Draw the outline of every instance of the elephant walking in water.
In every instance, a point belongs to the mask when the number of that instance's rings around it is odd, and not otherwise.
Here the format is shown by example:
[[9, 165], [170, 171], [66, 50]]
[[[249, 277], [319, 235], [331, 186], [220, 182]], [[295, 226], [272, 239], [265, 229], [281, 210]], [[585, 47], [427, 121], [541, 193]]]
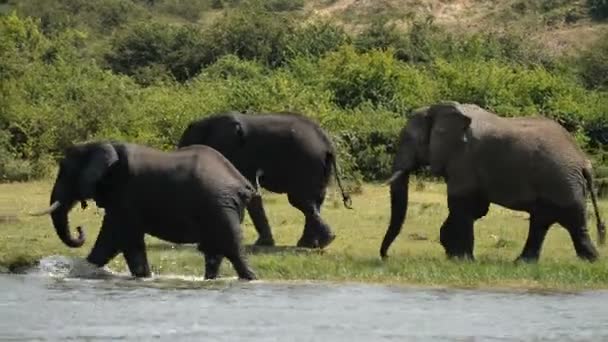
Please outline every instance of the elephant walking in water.
[[449, 214], [440, 231], [440, 241], [449, 257], [473, 258], [474, 234], [473, 226], [476, 220], [486, 215], [491, 202], [515, 210], [529, 212], [530, 220], [528, 237], [518, 260], [537, 261], [547, 232], [551, 225], [558, 223], [567, 229], [579, 258], [595, 261], [599, 254], [590, 239], [586, 225], [586, 193], [590, 193], [596, 217], [599, 243], [605, 244], [605, 227], [599, 214], [596, 197], [592, 188], [592, 165], [567, 131], [553, 120], [541, 117], [503, 118], [476, 105], [451, 102], [432, 105], [415, 111], [400, 134], [397, 154], [394, 159], [390, 184], [391, 212], [390, 223], [380, 249], [381, 258], [385, 258], [389, 247], [401, 230], [407, 211], [409, 173], [422, 166], [429, 165], [432, 173], [446, 178]]
[[122, 252], [132, 275], [139, 277], [151, 276], [143, 237], [146, 233], [161, 239], [177, 243], [198, 243], [198, 248], [205, 256], [205, 279], [216, 278], [223, 257], [228, 258], [240, 278], [249, 280], [257, 278], [243, 259], [241, 248], [241, 225], [246, 204], [256, 195], [256, 190], [248, 180], [244, 178], [234, 166], [218, 152], [206, 146], [194, 146], [171, 152], [165, 152], [139, 145], [122, 143], [96, 142], [69, 147], [65, 153], [51, 195], [51, 208], [34, 215], [50, 214], [58, 236], [67, 246], [75, 248], [83, 245], [85, 238], [81, 227], [77, 228], [80, 237], [71, 236], [68, 220], [68, 212], [79, 200], [84, 206], [89, 198], [95, 200], [98, 206], [105, 209], [102, 227], [92, 250], [86, 259], [98, 267], [106, 265], [113, 257]]
[[[210, 146], [219, 151], [235, 165], [243, 175], [253, 183], [257, 175], [261, 187], [276, 193], [286, 193], [290, 204], [301, 211], [305, 217], [305, 228], [296, 246], [311, 248], [322, 248], [334, 241], [335, 235], [321, 217], [320, 213], [326, 194], [326, 189], [333, 170], [338, 184], [342, 193], [344, 205], [350, 208], [350, 197], [344, 193], [338, 174], [336, 162], [336, 152], [327, 134], [314, 122], [304, 116], [293, 113], [275, 113], [245, 114], [233, 112], [216, 115], [190, 123], [180, 138], [179, 147], [195, 144], [202, 144]], [[275, 242], [266, 216], [261, 197], [256, 197], [249, 204], [247, 208], [259, 236], [255, 245], [273, 246]]]

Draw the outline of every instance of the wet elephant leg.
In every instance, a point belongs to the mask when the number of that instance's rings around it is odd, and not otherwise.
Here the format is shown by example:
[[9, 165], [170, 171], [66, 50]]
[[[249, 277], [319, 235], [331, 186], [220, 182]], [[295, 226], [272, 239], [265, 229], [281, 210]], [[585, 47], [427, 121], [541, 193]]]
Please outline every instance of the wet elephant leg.
[[198, 249], [204, 254], [205, 260], [205, 270], [204, 279], [213, 279], [217, 278], [221, 264], [223, 260], [224, 256], [215, 248], [209, 244], [205, 245], [201, 243], [198, 245]]
[[239, 278], [245, 280], [252, 280], [256, 279], [256, 275], [251, 269], [245, 259], [241, 245], [241, 235], [240, 216], [237, 212], [227, 211], [221, 215], [216, 223], [217, 227], [214, 231], [219, 232], [215, 236], [209, 237], [199, 244], [199, 249], [205, 254], [206, 270], [206, 279], [212, 279], [216, 277], [223, 257], [227, 258], [231, 263]]
[[217, 236], [208, 236], [204, 240], [198, 244], [197, 249], [204, 255], [205, 261], [205, 270], [204, 279], [213, 279], [217, 278], [219, 271], [220, 267], [224, 257], [222, 253], [221, 242]]
[[120, 233], [117, 220], [109, 214], [105, 214], [103, 221], [102, 226], [94, 245], [86, 260], [98, 267], [103, 267], [121, 251], [120, 245], [125, 236]]
[[131, 274], [136, 277], [150, 277], [151, 273], [147, 257], [146, 248], [145, 250], [144, 233], [138, 233], [132, 235], [127, 241], [123, 250], [123, 254]]
[[574, 245], [575, 250], [578, 257], [584, 260], [593, 261], [597, 260], [598, 256], [598, 252], [591, 240], [586, 225], [586, 209], [584, 203], [564, 210], [560, 210], [560, 215], [558, 222], [567, 229]]
[[254, 196], [250, 201], [247, 207], [247, 210], [253, 222], [255, 228], [258, 234], [258, 238], [255, 243], [255, 245], [264, 246], [274, 246], [275, 243], [268, 220], [266, 215], [261, 196]]
[[303, 234], [298, 243], [298, 247], [317, 248], [323, 248], [329, 245], [336, 237], [331, 230], [329, 226], [323, 220], [320, 215], [320, 207], [319, 203], [322, 203], [322, 200], [311, 200], [297, 195], [289, 194], [288, 199], [291, 205], [300, 210], [305, 215], [305, 225]]

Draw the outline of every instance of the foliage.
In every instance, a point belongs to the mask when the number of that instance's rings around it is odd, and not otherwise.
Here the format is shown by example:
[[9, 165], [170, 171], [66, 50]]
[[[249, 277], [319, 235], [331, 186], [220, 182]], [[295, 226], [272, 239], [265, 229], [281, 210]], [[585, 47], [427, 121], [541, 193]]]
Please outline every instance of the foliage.
[[580, 55], [577, 60], [577, 64], [581, 70], [580, 73], [587, 86], [591, 88], [599, 88], [608, 89], [608, 33], [605, 33], [585, 52]]
[[155, 23], [141, 23], [134, 26], [127, 27], [124, 31], [115, 36], [111, 44], [111, 51], [104, 57], [113, 71], [133, 76], [143, 84], [150, 83], [149, 79], [155, 77], [145, 77], [154, 74], [161, 78], [165, 72], [180, 82], [198, 74], [204, 62], [206, 47], [199, 30], [192, 26], [178, 26]]
[[267, 10], [275, 12], [290, 11], [299, 10], [304, 7], [304, 0], [267, 0], [263, 2], [264, 6]]
[[590, 11], [593, 16], [598, 19], [603, 19], [608, 18], [608, 0], [587, 0]]
[[233, 54], [242, 59], [256, 60], [271, 67], [280, 66], [285, 60], [284, 51], [289, 37], [295, 29], [295, 24], [282, 15], [265, 11], [257, 7], [247, 7], [242, 9], [229, 10], [223, 19], [215, 22], [207, 31], [208, 44], [210, 51], [210, 60], [214, 61], [225, 54]]
[[394, 112], [403, 114], [408, 111], [436, 99], [438, 85], [433, 82], [423, 70], [397, 61], [391, 52], [372, 51], [368, 53], [358, 54], [352, 46], [346, 46], [337, 52], [329, 54], [321, 63], [320, 68], [327, 77], [326, 86], [333, 94], [333, 100], [340, 108], [351, 109], [366, 104], [387, 109]]
[[[595, 153], [608, 145], [608, 96], [604, 76], [606, 40], [599, 40], [594, 48], [574, 59], [559, 59], [544, 54], [519, 31], [490, 31], [474, 34], [445, 31], [434, 24], [432, 19], [413, 19], [405, 30], [380, 19], [359, 34], [347, 34], [343, 26], [327, 20], [298, 21], [295, 12], [271, 12], [255, 1], [222, 1], [223, 11], [207, 26], [190, 23], [138, 19], [169, 4], [178, 8], [191, 6], [187, 0], [132, 1], [129, 6], [118, 0], [91, 2], [80, 0], [59, 0], [33, 8], [28, 0], [17, 9], [36, 15], [8, 14], [0, 17], [0, 168], [2, 180], [23, 180], [40, 176], [52, 160], [65, 147], [75, 142], [109, 138], [143, 143], [166, 149], [173, 148], [183, 129], [191, 120], [222, 111], [299, 111], [317, 121], [330, 133], [339, 152], [341, 168], [356, 189], [361, 180], [383, 180], [388, 176], [398, 133], [411, 109], [441, 100], [451, 100], [474, 103], [506, 116], [542, 114], [556, 119], [572, 133], [581, 147]], [[124, 5], [127, 16], [104, 29], [88, 17], [101, 6], [120, 8]], [[608, 158], [596, 158], [598, 164], [608, 163]], [[56, 21], [44, 21], [56, 15]], [[63, 17], [70, 19], [59, 26]]]
[[44, 33], [53, 34], [69, 28], [82, 28], [89, 27], [98, 32], [110, 32], [114, 29], [121, 26], [129, 21], [136, 20], [143, 17], [145, 13], [140, 5], [130, 0], [99, 0], [95, 1], [81, 0], [59, 0], [49, 1], [23, 0], [15, 3], [18, 10], [26, 15], [41, 18], [41, 29]]

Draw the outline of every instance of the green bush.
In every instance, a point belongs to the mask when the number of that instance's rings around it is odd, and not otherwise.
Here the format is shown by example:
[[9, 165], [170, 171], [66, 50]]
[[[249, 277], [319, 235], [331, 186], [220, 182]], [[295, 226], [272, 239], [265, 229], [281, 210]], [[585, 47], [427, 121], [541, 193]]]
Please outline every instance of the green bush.
[[97, 32], [108, 33], [130, 21], [142, 18], [145, 14], [144, 9], [138, 4], [130, 0], [99, 0], [95, 1], [81, 0], [62, 0], [48, 1], [24, 0], [16, 3], [17, 9], [23, 14], [40, 18], [42, 25], [42, 31], [48, 34], [54, 34], [68, 28], [90, 28]]
[[351, 109], [366, 104], [403, 114], [412, 109], [433, 101], [437, 99], [439, 86], [422, 69], [401, 63], [393, 57], [392, 51], [373, 51], [359, 55], [352, 46], [345, 46], [338, 51], [330, 54], [320, 62], [320, 67], [323, 75], [326, 75], [326, 87], [333, 93], [333, 100], [340, 108]]
[[321, 57], [329, 52], [337, 50], [341, 46], [350, 42], [350, 38], [342, 28], [327, 21], [315, 21], [296, 28], [288, 35], [284, 49], [285, 49], [285, 57], [287, 61], [291, 60], [297, 57]]
[[596, 182], [597, 194], [599, 198], [608, 198], [608, 178], [600, 178], [602, 179], [597, 179]]
[[304, 6], [304, 0], [268, 0], [263, 2], [266, 9], [273, 12], [293, 11], [302, 9]]
[[183, 18], [189, 21], [194, 22], [200, 19], [202, 12], [212, 7], [210, 1], [196, 0], [163, 0], [161, 1], [155, 1], [155, 5], [158, 9], [160, 11], [164, 13], [169, 13]]
[[115, 36], [111, 44], [111, 51], [105, 55], [105, 60], [113, 71], [136, 77], [141, 84], [150, 84], [149, 77], [164, 78], [167, 73], [179, 81], [184, 81], [198, 74], [204, 64], [208, 61], [207, 50], [203, 36], [195, 26], [175, 26], [167, 24], [151, 23], [142, 23], [129, 27]]
[[210, 56], [207, 62], [212, 62], [227, 54], [232, 54], [246, 60], [255, 60], [271, 67], [281, 66], [285, 61], [285, 47], [291, 33], [295, 31], [295, 24], [282, 15], [271, 13], [257, 7], [246, 7], [227, 11], [225, 18], [217, 21], [207, 29], [206, 34]]
[[596, 88], [608, 90], [608, 34], [604, 34], [585, 52], [579, 56], [575, 63], [579, 66], [581, 75], [587, 86], [591, 88]]
[[608, 18], [608, 0], [587, 0], [588, 5], [590, 9], [592, 16], [598, 19], [603, 19]]
[[[94, 22], [89, 27], [84, 19], [93, 6], [122, 3], [114, 0], [95, 4], [78, 0], [61, 0], [54, 3], [64, 13], [74, 13], [74, 23], [47, 33], [42, 20], [14, 15], [0, 16], [0, 180], [23, 180], [40, 177], [63, 148], [74, 143], [96, 139], [114, 139], [141, 143], [165, 149], [173, 148], [186, 125], [192, 120], [223, 111], [296, 111], [309, 116], [328, 131], [337, 147], [342, 170], [350, 186], [357, 187], [360, 180], [385, 180], [389, 173], [398, 133], [411, 109], [441, 100], [475, 103], [506, 116], [542, 114], [556, 119], [572, 133], [579, 145], [593, 154], [595, 169], [608, 164], [608, 158], [600, 153], [608, 144], [608, 94], [603, 86], [592, 84], [582, 78], [585, 63], [580, 60], [556, 60], [537, 52], [520, 34], [510, 33], [455, 34], [436, 27], [431, 20], [417, 21], [405, 32], [393, 26], [376, 24], [356, 37], [349, 37], [341, 27], [330, 21], [296, 22], [293, 14], [270, 12], [258, 3], [223, 2], [233, 7], [206, 28], [189, 24], [162, 24], [157, 22], [117, 24], [109, 41], [102, 40]], [[132, 5], [152, 12], [161, 8], [162, 0], [146, 3], [142, 0]], [[596, 56], [595, 68], [588, 75], [601, 76], [602, 59]], [[90, 57], [96, 54], [104, 55], [103, 66]], [[40, 10], [53, 6], [44, 3]]]

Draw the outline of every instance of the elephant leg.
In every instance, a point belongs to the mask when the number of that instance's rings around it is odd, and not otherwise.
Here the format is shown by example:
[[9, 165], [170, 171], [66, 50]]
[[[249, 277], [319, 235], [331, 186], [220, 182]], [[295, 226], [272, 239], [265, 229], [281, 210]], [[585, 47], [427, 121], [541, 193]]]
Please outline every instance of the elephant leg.
[[288, 194], [288, 199], [291, 205], [300, 210], [305, 215], [305, 225], [303, 235], [298, 242], [298, 247], [317, 248], [323, 248], [329, 245], [336, 237], [332, 232], [329, 226], [321, 218], [320, 213], [319, 200], [311, 200], [292, 194]]
[[139, 278], [144, 277], [151, 277], [151, 273], [147, 257], [146, 248], [145, 250], [144, 234], [137, 234], [138, 236], [131, 237], [126, 243], [123, 249], [123, 255], [125, 259], [129, 269], [132, 275]]
[[210, 246], [206, 246], [202, 244], [198, 244], [198, 249], [204, 254], [205, 260], [205, 270], [204, 279], [214, 279], [218, 277], [219, 269], [224, 257], [221, 253]]
[[567, 229], [574, 245], [574, 247], [578, 257], [584, 260], [593, 261], [597, 260], [598, 256], [598, 252], [591, 240], [586, 226], [585, 205], [581, 204], [565, 210], [561, 210], [558, 222]]
[[442, 226], [440, 232], [440, 240], [449, 258], [455, 257], [474, 260], [474, 221], [486, 215], [489, 209], [489, 202], [476, 193], [468, 196], [448, 196], [448, 202], [449, 214]]
[[[255, 280], [256, 276], [245, 260], [241, 246], [241, 231], [239, 213], [228, 211], [220, 218], [216, 231], [222, 233], [209, 240], [205, 245], [201, 243], [206, 257], [206, 270], [209, 270], [210, 272], [209, 276], [213, 276], [214, 270], [217, 276], [217, 271], [222, 260], [222, 255], [230, 261], [239, 278], [245, 280]], [[211, 267], [210, 271], [208, 267]]]
[[86, 260], [98, 267], [103, 267], [121, 251], [119, 243], [124, 238], [119, 232], [117, 225], [117, 220], [108, 214], [105, 214], [103, 221], [102, 226], [94, 245]]
[[275, 243], [262, 201], [262, 196], [254, 196], [250, 201], [247, 207], [247, 210], [253, 222], [255, 228], [258, 234], [258, 238], [255, 243], [255, 245], [264, 246], [274, 246]]
[[448, 217], [444, 222], [440, 230], [440, 241], [445, 250], [446, 254], [449, 258], [461, 258], [474, 260], [473, 252], [474, 240], [474, 236], [473, 231], [474, 221], [472, 218], [464, 216], [459, 213], [450, 213]]
[[555, 215], [545, 208], [537, 208], [530, 213], [529, 233], [526, 242], [520, 255], [515, 261], [534, 262], [538, 261], [544, 240], [551, 225], [556, 222]]
[[[303, 231], [301, 236], [297, 243], [297, 247], [315, 248], [319, 247], [319, 243], [317, 233], [315, 230], [314, 225], [310, 220], [306, 220], [305, 222]], [[315, 203], [315, 208], [320, 215], [322, 205], [324, 201], [325, 197], [325, 192], [322, 192], [318, 197]]]

